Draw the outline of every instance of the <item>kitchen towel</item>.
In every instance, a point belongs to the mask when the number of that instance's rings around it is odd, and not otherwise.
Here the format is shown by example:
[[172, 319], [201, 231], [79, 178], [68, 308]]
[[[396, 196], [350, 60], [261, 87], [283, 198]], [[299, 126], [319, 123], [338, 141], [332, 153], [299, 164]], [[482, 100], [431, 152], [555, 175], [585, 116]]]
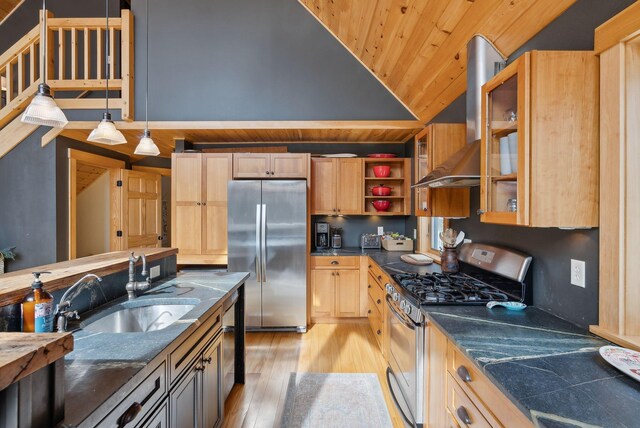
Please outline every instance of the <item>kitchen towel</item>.
[[500, 172], [501, 175], [507, 175], [512, 173], [511, 165], [511, 157], [510, 153], [509, 140], [507, 136], [500, 138]]
[[510, 165], [512, 173], [518, 173], [518, 133], [514, 132], [508, 135], [508, 142], [510, 157]]
[[287, 391], [281, 427], [286, 428], [342, 428], [347, 427], [354, 428], [358, 427], [367, 428], [376, 427], [385, 428], [393, 426], [382, 392], [377, 375], [372, 373], [291, 373]]

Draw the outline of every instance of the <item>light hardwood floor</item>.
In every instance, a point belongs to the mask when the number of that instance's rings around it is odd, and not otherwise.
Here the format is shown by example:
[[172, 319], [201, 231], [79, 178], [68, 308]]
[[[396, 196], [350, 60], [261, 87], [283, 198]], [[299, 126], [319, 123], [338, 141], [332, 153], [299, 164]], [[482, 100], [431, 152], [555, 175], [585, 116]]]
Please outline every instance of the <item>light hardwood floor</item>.
[[235, 386], [226, 402], [224, 427], [277, 427], [282, 414], [290, 372], [351, 373], [377, 373], [394, 427], [402, 427], [401, 417], [397, 412], [388, 391], [385, 372], [387, 366], [368, 324], [364, 323], [350, 323], [346, 324], [314, 324], [306, 334], [288, 333], [247, 333], [246, 385]]

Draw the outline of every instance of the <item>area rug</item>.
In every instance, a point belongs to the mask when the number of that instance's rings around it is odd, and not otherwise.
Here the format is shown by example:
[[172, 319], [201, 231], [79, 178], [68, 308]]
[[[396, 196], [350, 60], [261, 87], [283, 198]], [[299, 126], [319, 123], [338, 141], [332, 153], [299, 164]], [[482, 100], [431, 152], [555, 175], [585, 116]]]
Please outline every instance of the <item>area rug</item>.
[[392, 427], [391, 421], [377, 375], [370, 373], [291, 373], [287, 391], [281, 426], [285, 428], [302, 428], [361, 427], [365, 428], [378, 427]]

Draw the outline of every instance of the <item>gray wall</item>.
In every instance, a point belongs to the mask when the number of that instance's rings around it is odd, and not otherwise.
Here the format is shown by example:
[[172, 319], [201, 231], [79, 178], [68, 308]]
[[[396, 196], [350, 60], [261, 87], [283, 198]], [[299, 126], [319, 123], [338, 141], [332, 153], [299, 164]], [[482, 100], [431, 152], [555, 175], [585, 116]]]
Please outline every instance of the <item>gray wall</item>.
[[[462, 220], [452, 220], [452, 228], [462, 230], [474, 241], [505, 246], [525, 252], [533, 256], [533, 295], [534, 305], [584, 327], [598, 322], [598, 266], [599, 260], [598, 247], [599, 233], [598, 229], [576, 231], [502, 226], [482, 223], [475, 213], [479, 207], [479, 188], [473, 188], [471, 194], [471, 218]], [[599, 0], [579, 0], [562, 15], [511, 56], [508, 61], [512, 61], [524, 52], [535, 49], [546, 50], [593, 50], [593, 33], [596, 27], [632, 3], [630, 0], [612, 0], [604, 2]], [[435, 118], [432, 122], [447, 123], [465, 123], [465, 99], [463, 95]], [[570, 285], [570, 262], [571, 258], [586, 261], [586, 289]], [[408, 218], [407, 228], [414, 224], [416, 218]]]
[[[403, 217], [365, 216], [346, 216], [342, 217], [334, 216], [312, 216], [312, 231], [315, 231], [315, 223], [320, 222], [326, 222], [330, 224], [331, 228], [343, 228], [342, 239], [342, 243], [343, 247], [359, 247], [361, 234], [365, 233], [370, 234], [377, 234], [377, 227], [382, 226], [385, 232], [396, 232], [401, 234], [405, 234], [405, 222]], [[312, 232], [313, 239], [312, 248], [315, 248], [315, 237]]]
[[[150, 120], [284, 120], [413, 119], [412, 115], [308, 12], [295, 0], [154, 0], [149, 2], [150, 13], [149, 60], [150, 79], [149, 116]], [[136, 20], [136, 118], [144, 118], [145, 60], [145, 1], [133, 0], [132, 7]]]

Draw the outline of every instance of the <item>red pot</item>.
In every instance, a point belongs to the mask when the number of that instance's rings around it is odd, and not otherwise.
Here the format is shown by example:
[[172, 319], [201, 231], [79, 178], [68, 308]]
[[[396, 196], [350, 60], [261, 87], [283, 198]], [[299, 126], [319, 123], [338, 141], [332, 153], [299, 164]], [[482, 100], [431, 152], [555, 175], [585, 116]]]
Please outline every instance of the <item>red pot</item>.
[[389, 209], [391, 202], [388, 200], [376, 200], [372, 202], [372, 204], [376, 210], [376, 211], [381, 212], [387, 211]]
[[379, 165], [373, 167], [373, 171], [375, 176], [378, 177], [388, 177], [390, 174], [390, 166], [386, 165]]
[[377, 186], [372, 187], [371, 191], [373, 196], [388, 196], [391, 194], [392, 188], [381, 184]]

